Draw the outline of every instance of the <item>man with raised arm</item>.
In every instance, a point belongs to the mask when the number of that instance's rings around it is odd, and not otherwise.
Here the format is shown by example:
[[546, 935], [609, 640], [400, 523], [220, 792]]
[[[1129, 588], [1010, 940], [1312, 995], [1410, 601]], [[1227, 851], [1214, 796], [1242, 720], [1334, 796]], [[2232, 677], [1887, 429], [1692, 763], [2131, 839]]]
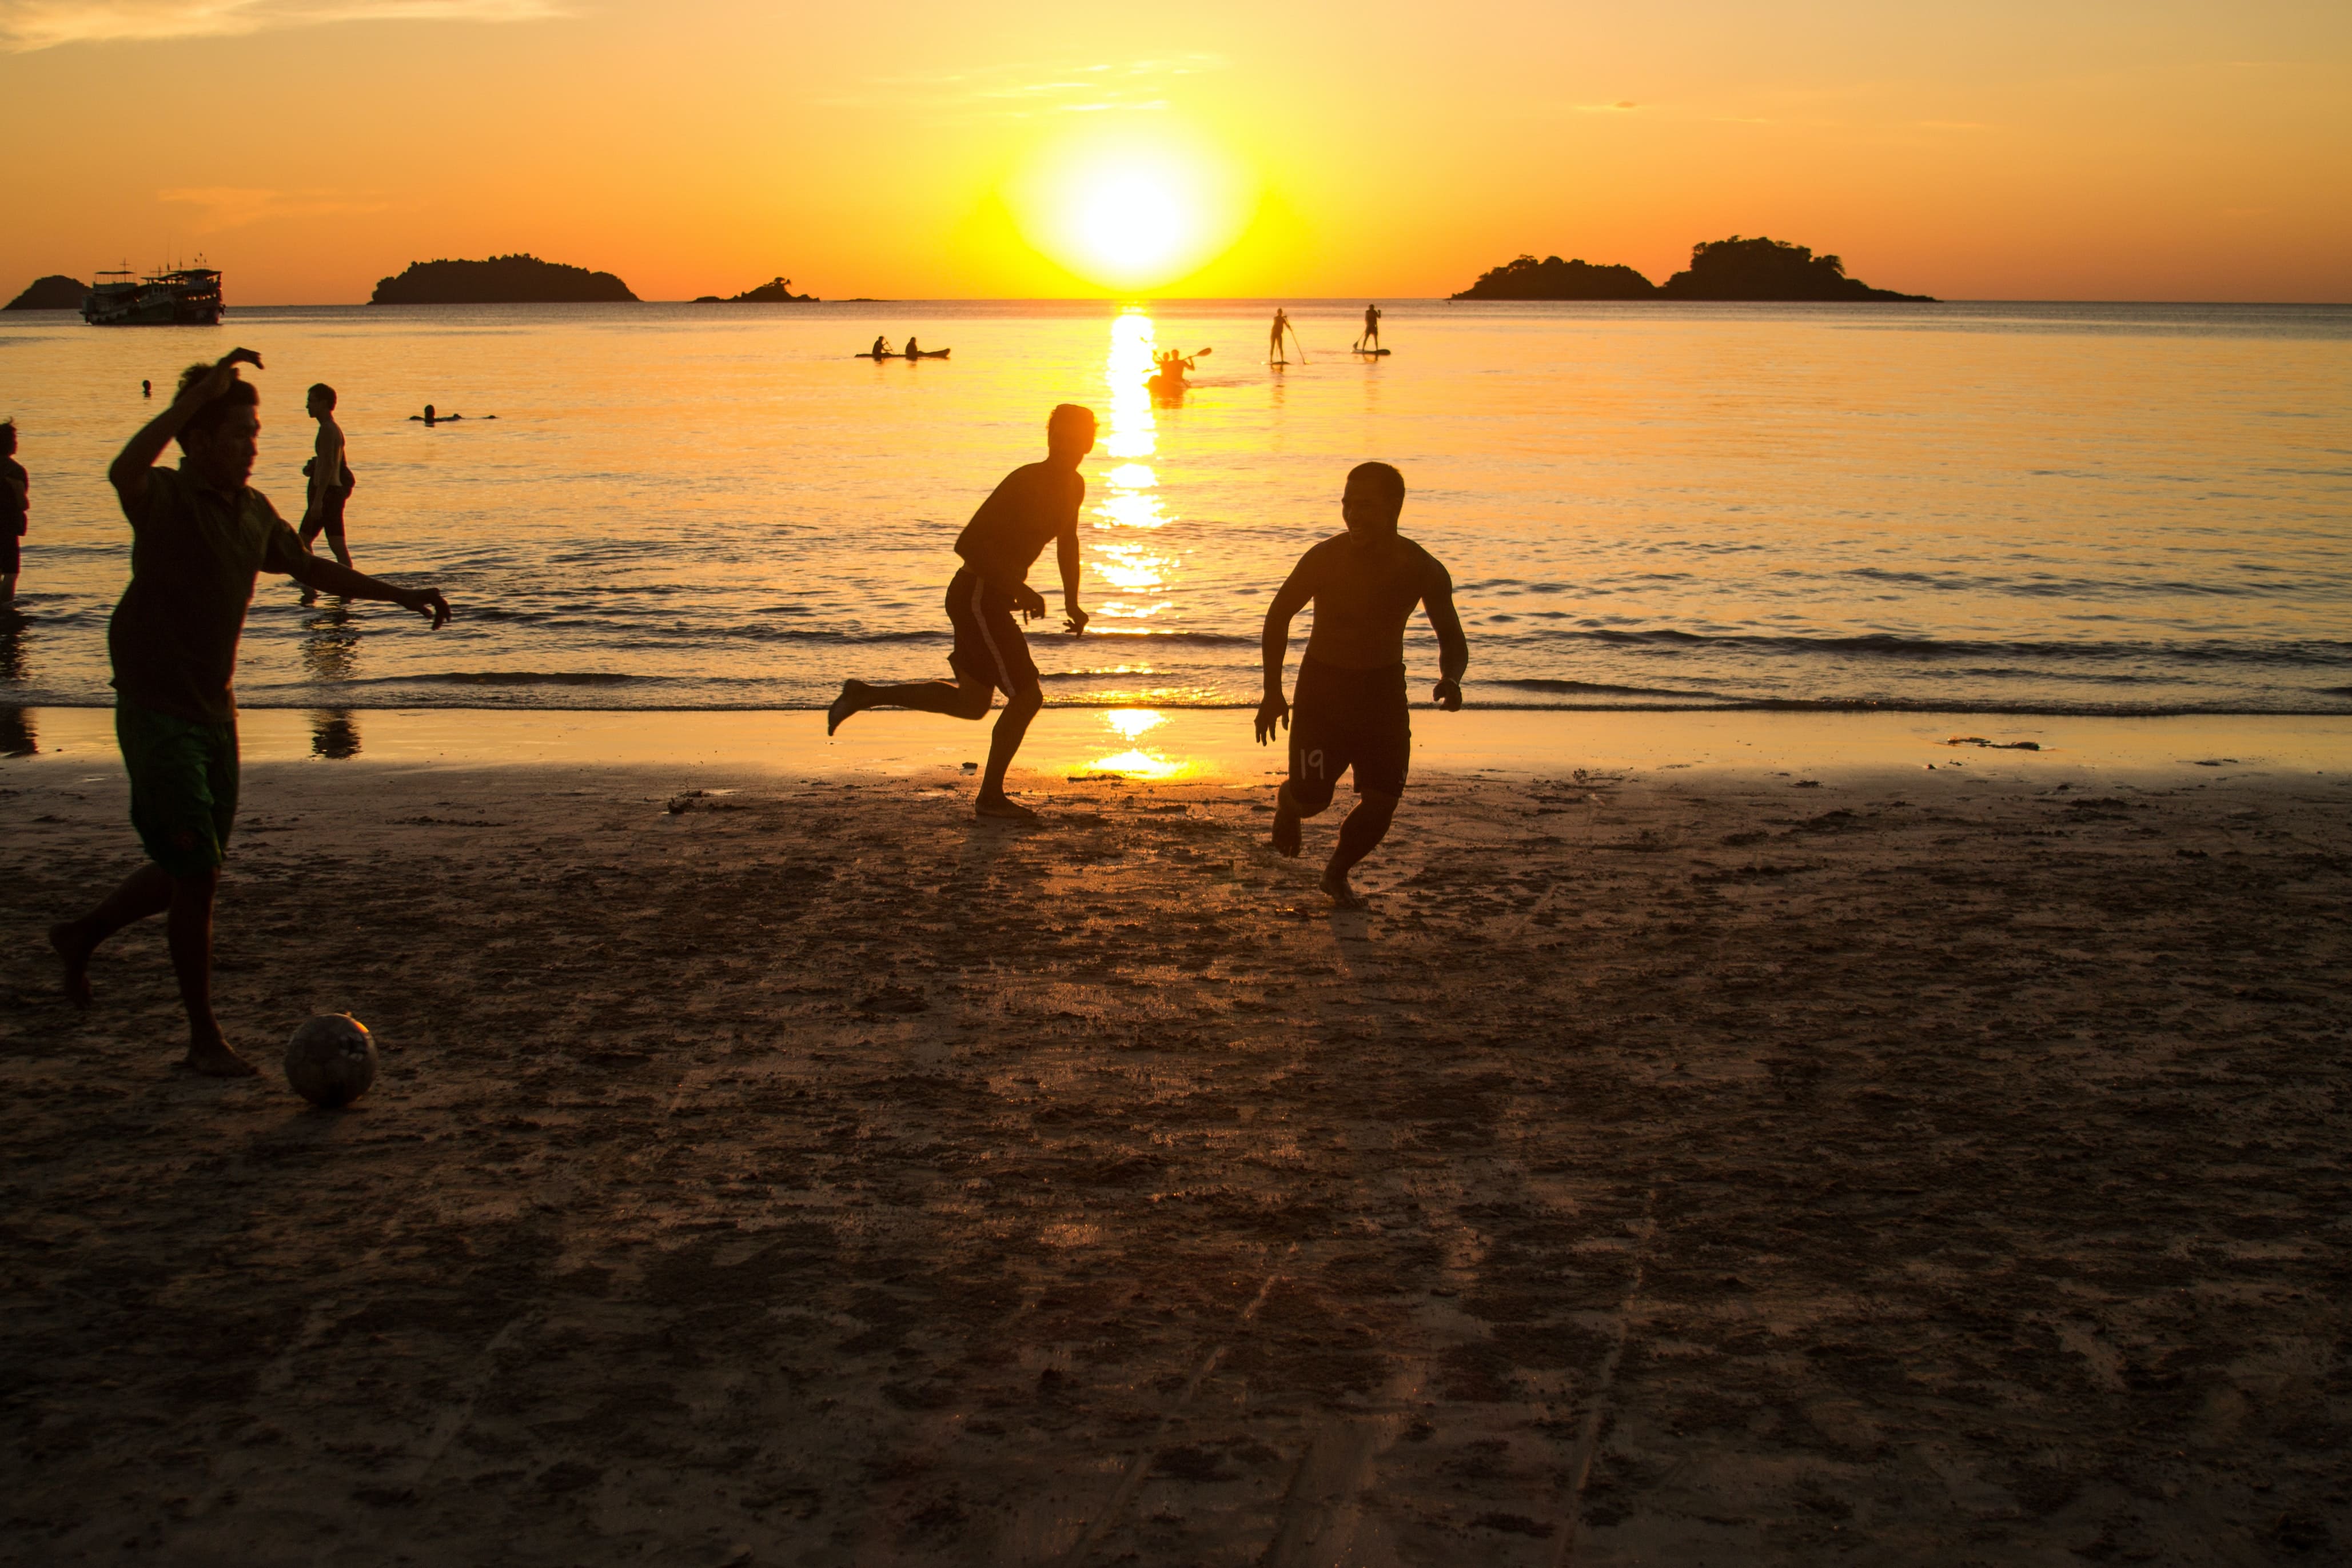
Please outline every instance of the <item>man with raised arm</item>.
[[[239, 348], [215, 363], [189, 368], [171, 405], [131, 438], [109, 473], [132, 531], [131, 579], [110, 622], [109, 644], [118, 696], [116, 731], [131, 786], [131, 818], [150, 860], [82, 917], [52, 926], [48, 936], [62, 962], [68, 997], [79, 1007], [90, 1003], [88, 960], [106, 937], [141, 918], [167, 912], [169, 949], [191, 1029], [184, 1065], [214, 1076], [247, 1076], [256, 1071], [226, 1040], [210, 1004], [212, 906], [237, 797], [238, 757], [232, 680], [238, 641], [258, 570], [284, 573], [307, 586], [352, 598], [393, 602], [443, 625], [450, 612], [439, 591], [402, 589], [310, 554], [268, 501], [247, 485], [257, 452], [257, 392], [237, 374], [240, 362], [261, 368], [259, 356]], [[177, 439], [184, 455], [176, 468], [154, 466], [167, 444]]]
[[[1413, 608], [1423, 605], [1440, 643], [1440, 675], [1432, 698], [1447, 712], [1459, 711], [1468, 652], [1445, 567], [1397, 530], [1405, 491], [1399, 470], [1377, 462], [1360, 465], [1348, 476], [1340, 507], [1348, 528], [1304, 554], [1273, 600], [1263, 632], [1265, 696], [1255, 718], [1257, 741], [1265, 745], [1288, 720], [1290, 772], [1279, 789], [1271, 841], [1279, 853], [1295, 858], [1301, 851], [1301, 821], [1327, 809], [1341, 774], [1352, 767], [1359, 802], [1344, 821], [1320, 884], [1336, 904], [1355, 908], [1363, 904], [1348, 874], [1384, 838], [1405, 785], [1411, 745], [1402, 636]], [[1294, 708], [1283, 696], [1283, 669], [1291, 620], [1310, 601], [1316, 608], [1309, 644], [1300, 663]]]
[[1077, 466], [1094, 447], [1097, 424], [1091, 410], [1063, 403], [1048, 417], [1048, 457], [1013, 470], [981, 506], [955, 542], [963, 562], [949, 586], [946, 607], [955, 635], [949, 661], [957, 679], [882, 686], [847, 679], [827, 715], [828, 736], [850, 716], [877, 706], [897, 706], [976, 721], [987, 716], [995, 691], [1003, 692], [1008, 703], [992, 733], [988, 759], [973, 808], [978, 816], [1034, 822], [1037, 813], [1011, 800], [1003, 789], [1007, 769], [1043, 700], [1040, 680], [1014, 612], [1026, 621], [1047, 613], [1046, 602], [1024, 580], [1047, 541], [1055, 544], [1067, 627], [1082, 633], [1090, 617], [1078, 605], [1080, 564], [1077, 519], [1086, 486]]

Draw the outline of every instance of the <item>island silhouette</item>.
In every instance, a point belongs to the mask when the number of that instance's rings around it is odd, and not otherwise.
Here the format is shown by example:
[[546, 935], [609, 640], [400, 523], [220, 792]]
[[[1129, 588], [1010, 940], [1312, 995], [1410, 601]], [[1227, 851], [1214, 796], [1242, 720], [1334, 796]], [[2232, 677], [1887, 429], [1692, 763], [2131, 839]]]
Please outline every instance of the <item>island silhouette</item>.
[[440, 259], [412, 263], [400, 276], [380, 279], [369, 303], [374, 305], [637, 302], [638, 298], [616, 275], [542, 260], [524, 253], [474, 261]]
[[1620, 264], [1599, 265], [1551, 256], [1539, 261], [1528, 254], [1482, 274], [1470, 288], [1449, 297], [1456, 300], [1604, 300], [1651, 299], [1767, 302], [1860, 301], [1933, 303], [1933, 297], [1877, 288], [1846, 276], [1842, 259], [1834, 255], [1815, 255], [1810, 247], [1768, 237], [1733, 237], [1694, 245], [1690, 267], [1671, 276], [1664, 285], [1654, 285], [1635, 268]]
[[3, 308], [12, 310], [79, 309], [89, 291], [89, 286], [74, 278], [61, 275], [49, 275], [38, 278]]
[[791, 279], [779, 276], [771, 281], [733, 297], [709, 295], [698, 297], [693, 303], [809, 303], [819, 302], [816, 296], [809, 294], [793, 294], [790, 288]]

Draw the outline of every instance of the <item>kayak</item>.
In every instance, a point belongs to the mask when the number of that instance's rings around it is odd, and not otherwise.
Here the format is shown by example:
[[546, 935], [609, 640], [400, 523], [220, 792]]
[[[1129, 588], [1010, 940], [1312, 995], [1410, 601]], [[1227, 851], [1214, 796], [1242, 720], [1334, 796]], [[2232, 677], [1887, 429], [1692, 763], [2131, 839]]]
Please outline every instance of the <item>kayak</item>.
[[899, 353], [877, 354], [870, 351], [856, 353], [851, 357], [873, 360], [877, 361], [914, 358], [944, 358], [951, 355], [951, 348], [929, 350], [919, 350], [913, 356]]
[[1190, 383], [1181, 376], [1172, 378], [1165, 375], [1154, 375], [1147, 380], [1145, 384], [1148, 390], [1156, 394], [1165, 395], [1181, 392], [1190, 389]]

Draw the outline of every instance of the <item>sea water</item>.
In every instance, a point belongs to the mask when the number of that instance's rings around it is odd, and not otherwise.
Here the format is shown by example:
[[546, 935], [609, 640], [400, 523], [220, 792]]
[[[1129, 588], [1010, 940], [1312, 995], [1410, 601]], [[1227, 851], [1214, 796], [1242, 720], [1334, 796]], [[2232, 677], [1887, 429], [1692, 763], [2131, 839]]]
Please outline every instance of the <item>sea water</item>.
[[[1255, 704], [1265, 607], [1303, 549], [1337, 531], [1347, 469], [1373, 457], [1400, 466], [1410, 488], [1402, 528], [1447, 565], [1471, 645], [1469, 701], [1496, 706], [1796, 705], [2032, 713], [2352, 713], [2352, 308], [1948, 305], [1742, 306], [1385, 303], [1386, 359], [1353, 354], [1362, 301], [1291, 305], [1304, 349], [1266, 363], [1267, 301], [1160, 304], [865, 302], [845, 305], [235, 308], [220, 329], [93, 329], [58, 312], [0, 316], [0, 413], [18, 419], [34, 503], [15, 621], [0, 617], [0, 706], [107, 703], [105, 622], [127, 576], [130, 536], [103, 476], [114, 451], [168, 397], [180, 367], [241, 343], [264, 356], [261, 455], [252, 483], [297, 520], [312, 429], [300, 406], [310, 382], [334, 384], [355, 476], [348, 538], [361, 569], [445, 590], [457, 618], [440, 632], [384, 604], [303, 603], [285, 579], [262, 579], [244, 639], [237, 688], [245, 706], [822, 706], [847, 674], [877, 681], [948, 676], [944, 594], [957, 531], [1003, 473], [1038, 456], [1053, 404], [1087, 403], [1102, 419], [1080, 525], [1086, 633], [1065, 632], [1050, 549], [1030, 577], [1056, 612], [1030, 629], [1050, 703], [1124, 706]], [[1147, 390], [1154, 350], [1208, 350], [1181, 399]], [[851, 357], [879, 333], [953, 350], [951, 359], [875, 363]], [[1417, 698], [1436, 676], [1435, 639], [1418, 617], [1406, 643]], [[465, 419], [429, 426], [410, 417], [428, 402]]]

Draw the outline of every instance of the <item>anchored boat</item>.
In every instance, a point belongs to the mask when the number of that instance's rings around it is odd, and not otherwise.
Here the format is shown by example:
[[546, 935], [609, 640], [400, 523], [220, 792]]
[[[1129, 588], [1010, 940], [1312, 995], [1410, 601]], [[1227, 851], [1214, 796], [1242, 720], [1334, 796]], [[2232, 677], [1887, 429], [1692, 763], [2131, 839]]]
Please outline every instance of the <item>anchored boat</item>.
[[126, 270], [100, 273], [82, 304], [84, 321], [95, 325], [217, 325], [224, 312], [220, 271], [192, 267], [142, 277]]

